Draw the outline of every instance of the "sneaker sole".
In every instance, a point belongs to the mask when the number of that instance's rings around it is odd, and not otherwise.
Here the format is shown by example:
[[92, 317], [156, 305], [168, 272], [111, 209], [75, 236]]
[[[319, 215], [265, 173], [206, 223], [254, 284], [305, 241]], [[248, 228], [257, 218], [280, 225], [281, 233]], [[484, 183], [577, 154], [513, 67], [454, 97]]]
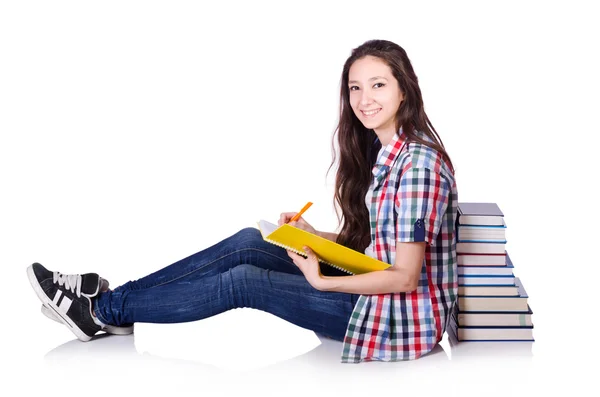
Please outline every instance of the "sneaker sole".
[[85, 342], [89, 341], [93, 338], [86, 334], [73, 322], [66, 316], [63, 316], [59, 311], [57, 306], [48, 297], [43, 291], [40, 286], [34, 273], [32, 265], [27, 268], [28, 279], [31, 285], [38, 297], [42, 302], [52, 313], [56, 318], [70, 329], [77, 337], [79, 339]]
[[[119, 326], [106, 325], [102, 330], [110, 334], [115, 335], [129, 335], [133, 333], [134, 325], [125, 327]], [[43, 304], [42, 303], [41, 309], [42, 313], [48, 318], [52, 320], [61, 323], [54, 315], [52, 310]]]

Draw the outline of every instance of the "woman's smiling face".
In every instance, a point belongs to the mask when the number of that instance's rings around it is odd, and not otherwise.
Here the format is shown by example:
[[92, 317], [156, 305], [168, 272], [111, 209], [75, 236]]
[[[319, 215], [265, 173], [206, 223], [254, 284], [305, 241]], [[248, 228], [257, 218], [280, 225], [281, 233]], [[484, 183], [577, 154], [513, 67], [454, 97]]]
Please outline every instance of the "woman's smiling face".
[[354, 62], [349, 70], [349, 100], [354, 113], [366, 128], [373, 129], [384, 144], [382, 137], [390, 138], [396, 133], [395, 120], [398, 109], [403, 100], [404, 96], [399, 87], [398, 81], [394, 78], [388, 65], [377, 57], [367, 56]]

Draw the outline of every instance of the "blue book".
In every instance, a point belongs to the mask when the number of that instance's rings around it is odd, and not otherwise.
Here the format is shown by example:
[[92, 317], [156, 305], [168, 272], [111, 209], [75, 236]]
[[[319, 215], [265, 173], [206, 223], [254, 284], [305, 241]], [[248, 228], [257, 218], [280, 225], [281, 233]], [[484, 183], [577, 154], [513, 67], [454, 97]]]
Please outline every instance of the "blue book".
[[484, 342], [493, 341], [524, 341], [533, 342], [533, 325], [529, 326], [460, 326], [451, 321], [453, 330], [459, 341], [480, 341]]
[[510, 357], [512, 360], [518, 357], [533, 357], [532, 350], [534, 341], [516, 341], [519, 343], [514, 343], [515, 341], [498, 340], [474, 341], [459, 341], [451, 325], [447, 329], [448, 341], [451, 348], [452, 360], [459, 360], [463, 358], [468, 359], [471, 364], [474, 358], [481, 358], [488, 361], [491, 358]]
[[459, 275], [458, 280], [458, 284], [462, 286], [477, 286], [481, 285], [496, 286], [515, 286], [515, 278], [514, 274], [506, 275]]
[[483, 312], [461, 313], [456, 306], [452, 309], [451, 320], [448, 324], [459, 341], [528, 341], [533, 342], [533, 324], [531, 320], [532, 309], [528, 306], [528, 311], [523, 313], [511, 313]]

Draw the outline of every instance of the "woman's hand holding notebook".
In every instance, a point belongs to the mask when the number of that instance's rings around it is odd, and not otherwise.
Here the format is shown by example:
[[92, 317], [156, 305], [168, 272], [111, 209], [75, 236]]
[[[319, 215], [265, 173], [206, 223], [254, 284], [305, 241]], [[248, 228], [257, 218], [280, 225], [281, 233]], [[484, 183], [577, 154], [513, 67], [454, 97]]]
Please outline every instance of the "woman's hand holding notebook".
[[350, 274], [359, 274], [373, 271], [384, 270], [391, 265], [327, 239], [315, 234], [286, 223], [278, 226], [265, 220], [258, 221], [258, 227], [264, 240], [285, 249], [306, 257], [306, 253], [303, 248], [305, 246], [309, 247], [317, 256], [320, 262], [326, 264]]

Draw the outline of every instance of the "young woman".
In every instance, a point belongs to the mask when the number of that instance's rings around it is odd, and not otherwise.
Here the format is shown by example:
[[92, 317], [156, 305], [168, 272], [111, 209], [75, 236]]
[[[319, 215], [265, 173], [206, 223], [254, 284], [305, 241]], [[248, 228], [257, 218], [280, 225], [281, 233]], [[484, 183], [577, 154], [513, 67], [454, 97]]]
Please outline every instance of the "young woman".
[[[264, 241], [258, 229], [246, 228], [214, 245], [142, 278], [109, 290], [107, 282], [94, 273], [68, 275], [47, 270], [37, 262], [27, 269], [30, 282], [41, 300], [46, 314], [68, 326], [80, 340], [87, 341], [99, 331], [124, 334], [131, 333], [135, 322], [172, 323], [200, 320], [234, 308], [248, 307], [263, 310], [302, 327], [343, 342], [341, 362], [392, 361], [416, 359], [432, 350], [442, 338], [457, 294], [456, 251], [454, 230], [457, 206], [457, 194], [452, 163], [425, 112], [417, 77], [404, 50], [394, 42], [371, 39], [353, 50], [342, 71], [339, 124], [336, 130], [339, 149], [339, 165], [336, 177], [334, 203], [342, 210], [340, 234], [317, 231], [302, 218], [292, 224], [391, 264], [386, 270], [351, 276], [319, 263], [309, 247], [306, 258]], [[297, 213], [281, 213], [279, 224], [287, 222]]]

